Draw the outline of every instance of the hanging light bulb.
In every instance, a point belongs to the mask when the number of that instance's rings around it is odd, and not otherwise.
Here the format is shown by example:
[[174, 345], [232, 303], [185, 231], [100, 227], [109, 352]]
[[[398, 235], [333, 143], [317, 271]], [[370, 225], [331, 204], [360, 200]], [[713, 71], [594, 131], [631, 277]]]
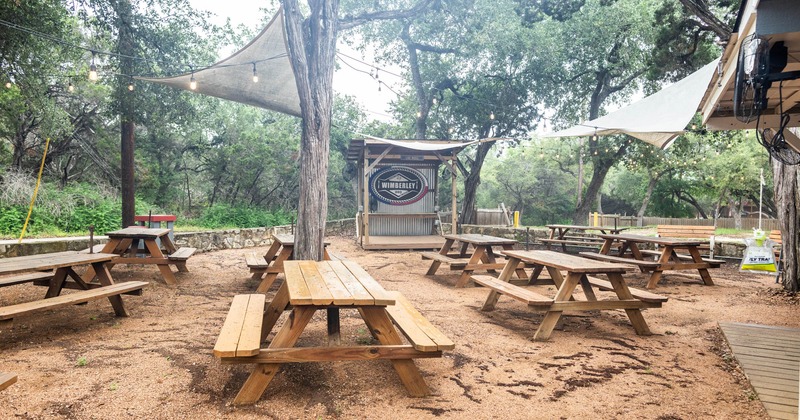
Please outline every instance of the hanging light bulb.
[[418, 118], [421, 118], [422, 116], [421, 110], [420, 112], [419, 110], [416, 114], [417, 119]]
[[691, 126], [691, 130], [695, 130], [697, 129], [697, 125], [696, 124], [692, 124]]
[[433, 98], [432, 101], [432, 102], [435, 106], [438, 102], [437, 98]]
[[197, 83], [194, 77], [193, 71], [190, 78], [190, 81], [189, 86], [191, 90], [196, 90], [197, 86]]
[[451, 134], [454, 132], [454, 128], [453, 127], [449, 127], [448, 129], [448, 133], [452, 133]]
[[92, 52], [92, 61], [90, 65], [89, 71], [88, 78], [91, 81], [96, 81], [98, 78], [97, 69], [95, 63], [95, 54], [93, 50]]
[[254, 83], [257, 83], [259, 79], [257, 73], [256, 67], [256, 63], [254, 61], [253, 63], [253, 74], [252, 79]]
[[134, 86], [132, 82], [129, 82], [128, 87], [127, 85], [127, 89], [130, 91], [133, 91], [134, 90]]
[[74, 85], [73, 85], [70, 80], [68, 83], [68, 87], [67, 88], [70, 93], [74, 92]]
[[495, 115], [492, 111], [489, 116], [490, 120], [494, 120], [495, 119]]
[[10, 89], [12, 87], [12, 83], [9, 81], [8, 81], [5, 83], [5, 87], [8, 89]]

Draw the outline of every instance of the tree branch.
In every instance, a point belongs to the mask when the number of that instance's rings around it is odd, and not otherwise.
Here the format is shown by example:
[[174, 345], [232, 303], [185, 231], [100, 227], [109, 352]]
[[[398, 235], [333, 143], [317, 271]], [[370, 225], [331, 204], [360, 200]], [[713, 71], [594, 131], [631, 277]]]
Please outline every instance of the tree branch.
[[426, 9], [436, 1], [434, 0], [421, 0], [410, 9], [402, 10], [390, 10], [371, 12], [366, 13], [356, 16], [346, 16], [339, 19], [339, 29], [346, 30], [376, 20], [387, 20], [408, 18], [420, 13]]

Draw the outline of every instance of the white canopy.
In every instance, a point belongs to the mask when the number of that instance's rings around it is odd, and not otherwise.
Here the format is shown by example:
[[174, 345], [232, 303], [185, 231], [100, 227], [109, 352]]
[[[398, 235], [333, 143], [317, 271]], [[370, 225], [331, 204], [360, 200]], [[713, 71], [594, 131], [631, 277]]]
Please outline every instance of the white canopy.
[[544, 137], [570, 137], [599, 135], [628, 134], [660, 148], [667, 148], [673, 139], [682, 133], [695, 114], [720, 60], [714, 60], [685, 78], [653, 94], [616, 111], [599, 118], [585, 122], [561, 131], [545, 134]]
[[440, 151], [458, 148], [463, 148], [469, 145], [480, 142], [477, 140], [466, 142], [442, 141], [428, 141], [406, 140], [394, 140], [377, 137], [374, 136], [364, 135], [364, 137], [370, 140], [395, 146], [420, 151]]
[[[179, 76], [166, 78], [150, 78], [138, 77], [138, 79], [162, 84], [178, 88], [297, 116], [301, 115], [299, 100], [294, 75], [287, 51], [283, 21], [282, 8], [264, 29], [254, 40], [231, 56], [208, 67]], [[196, 82], [196, 89], [190, 90], [190, 82], [193, 77]], [[258, 82], [253, 81], [254, 65], [258, 78]]]

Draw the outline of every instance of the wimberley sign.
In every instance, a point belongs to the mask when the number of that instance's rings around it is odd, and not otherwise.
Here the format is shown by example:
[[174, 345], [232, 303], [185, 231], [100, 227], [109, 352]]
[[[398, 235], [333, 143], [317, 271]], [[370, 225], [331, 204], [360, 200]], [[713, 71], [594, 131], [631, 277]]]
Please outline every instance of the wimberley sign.
[[429, 188], [427, 179], [421, 172], [413, 168], [404, 166], [391, 166], [380, 169], [371, 176], [369, 185], [370, 191], [378, 200], [386, 204], [400, 206], [413, 204], [423, 198], [427, 193]]

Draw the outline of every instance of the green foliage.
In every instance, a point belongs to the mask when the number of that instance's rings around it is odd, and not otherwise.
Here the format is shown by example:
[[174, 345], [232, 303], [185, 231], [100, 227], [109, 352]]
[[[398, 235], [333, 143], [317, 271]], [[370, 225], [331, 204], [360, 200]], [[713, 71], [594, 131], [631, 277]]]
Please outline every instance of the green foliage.
[[189, 221], [189, 223], [194, 222], [200, 226], [213, 229], [222, 228], [230, 228], [234, 227], [241, 228], [266, 227], [289, 224], [292, 220], [292, 216], [281, 210], [275, 212], [271, 212], [260, 208], [246, 207], [241, 206], [233, 207], [226, 205], [215, 205], [204, 210], [202, 216], [196, 221]]

